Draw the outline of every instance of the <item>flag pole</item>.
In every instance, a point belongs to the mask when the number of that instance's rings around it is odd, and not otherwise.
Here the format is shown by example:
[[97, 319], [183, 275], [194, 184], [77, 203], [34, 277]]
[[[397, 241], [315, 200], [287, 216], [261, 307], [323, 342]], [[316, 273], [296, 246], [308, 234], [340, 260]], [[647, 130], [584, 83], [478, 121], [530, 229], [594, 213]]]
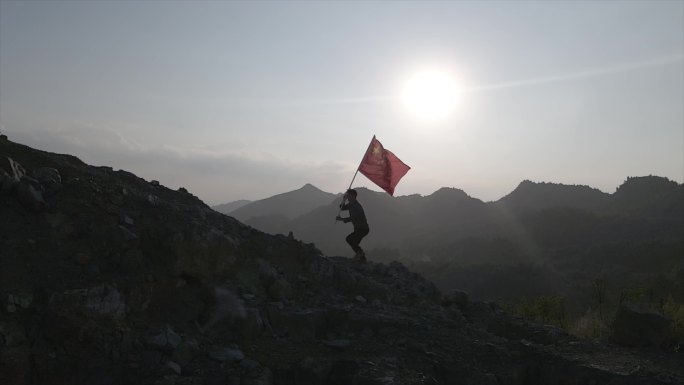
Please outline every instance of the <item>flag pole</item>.
[[[375, 139], [376, 135], [373, 135], [373, 137], [366, 151], [364, 154], [350, 183], [348, 190], [352, 187], [354, 181], [359, 171], [359, 169], [361, 165], [362, 164], [366, 154], [367, 154], [369, 149], [370, 149], [372, 144]], [[345, 195], [343, 195], [341, 205], [340, 203], [340, 208], [337, 215], [338, 217], [341, 212], [341, 208], [345, 201]], [[337, 222], [337, 220], [335, 220], [335, 225]], [[346, 190], [345, 193], [343, 194], [346, 194]]]

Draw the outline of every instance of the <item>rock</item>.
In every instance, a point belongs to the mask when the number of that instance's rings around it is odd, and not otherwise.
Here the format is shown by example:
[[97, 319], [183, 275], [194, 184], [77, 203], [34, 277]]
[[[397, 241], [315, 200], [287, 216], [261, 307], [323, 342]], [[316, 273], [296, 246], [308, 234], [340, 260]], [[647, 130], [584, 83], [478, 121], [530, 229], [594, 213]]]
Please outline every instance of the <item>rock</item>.
[[13, 304], [20, 308], [27, 309], [31, 304], [33, 300], [33, 296], [32, 296], [28, 294], [9, 294], [8, 297], [8, 304]]
[[626, 346], [635, 347], [659, 347], [666, 339], [672, 323], [672, 320], [663, 315], [631, 303], [622, 303], [619, 308], [612, 324], [612, 334], [611, 338], [615, 343]]
[[9, 195], [12, 191], [14, 186], [17, 182], [11, 175], [4, 170], [5, 169], [0, 168], [0, 194], [5, 195]]
[[468, 384], [477, 385], [499, 385], [499, 382], [495, 374], [489, 373], [479, 373], [472, 376]]
[[209, 357], [217, 361], [224, 362], [237, 362], [241, 361], [245, 358], [244, 354], [241, 350], [237, 348], [227, 347], [213, 347], [209, 352]]
[[159, 198], [156, 196], [152, 194], [148, 194], [147, 198], [146, 198], [149, 205], [150, 205], [153, 207], [155, 207], [159, 205]]
[[14, 194], [16, 198], [22, 205], [22, 206], [28, 210], [36, 212], [42, 211], [45, 207], [45, 201], [43, 197], [43, 188], [37, 181], [32, 178], [24, 176], [14, 187]]
[[268, 288], [268, 294], [270, 299], [277, 301], [284, 301], [288, 299], [291, 295], [291, 288], [288, 282], [282, 277], [278, 277]]
[[60, 314], [67, 314], [71, 315], [75, 313], [85, 314], [91, 316], [103, 317], [113, 319], [123, 319], [126, 314], [126, 305], [122, 296], [116, 288], [108, 285], [103, 285], [89, 288], [81, 289], [68, 290], [60, 294], [54, 294], [50, 299], [50, 307]]
[[185, 188], [184, 187], [180, 187], [178, 190], [178, 192], [186, 194], [188, 194], [188, 190]]
[[123, 223], [129, 226], [133, 226], [135, 222], [132, 218], [128, 216], [124, 216], [122, 220]]
[[350, 341], [346, 339], [337, 339], [335, 340], [325, 341], [322, 343], [326, 346], [341, 350], [343, 350], [347, 348], [351, 345]]
[[160, 185], [159, 181], [155, 180], [152, 180], [151, 179], [150, 184], [154, 186], [158, 186]]
[[240, 381], [240, 385], [270, 385], [274, 384], [272, 372], [267, 368], [262, 368], [256, 373], [250, 373], [250, 377], [244, 378]]
[[451, 318], [457, 321], [461, 322], [465, 322], [465, 320], [462, 312], [460, 307], [455, 304], [450, 304], [445, 310], [446, 314]]
[[127, 228], [123, 226], [119, 225], [118, 227], [120, 231], [120, 233], [123, 239], [127, 241], [134, 241], [139, 239], [138, 235], [137, 235]]
[[479, 324], [486, 327], [488, 330], [498, 325], [498, 317], [490, 303], [478, 302], [471, 302], [464, 311], [464, 315], [467, 320], [472, 323]]
[[362, 296], [359, 295], [355, 297], [355, 300], [360, 303], [365, 303], [368, 301]]
[[194, 339], [189, 337], [185, 337], [176, 348], [173, 353], [173, 359], [181, 365], [187, 365], [198, 355], [200, 350], [198, 342]]
[[169, 368], [172, 372], [178, 375], [181, 375], [181, 366], [177, 363], [172, 361], [168, 361], [165, 363], [165, 367]]
[[258, 308], [245, 308], [246, 316], [238, 321], [238, 328], [240, 332], [240, 335], [249, 340], [252, 340], [259, 336], [265, 330], [266, 326], [265, 322], [261, 316], [261, 313]]
[[46, 167], [40, 167], [33, 171], [32, 175], [39, 183], [45, 187], [48, 192], [52, 192], [56, 191], [60, 189], [62, 185], [62, 181], [61, 176], [58, 170], [54, 168]]
[[268, 289], [278, 278], [279, 274], [276, 269], [272, 266], [266, 261], [262, 259], [258, 259], [258, 267], [259, 279], [264, 288]]
[[28, 346], [21, 346], [19, 347], [4, 349], [0, 349], [0, 376], [3, 384], [29, 384], [31, 381], [30, 373], [33, 368], [31, 348]]
[[465, 309], [469, 302], [467, 293], [457, 290], [453, 290], [443, 296], [442, 301], [442, 306], [447, 307], [453, 304], [458, 306], [458, 308], [462, 310]]
[[268, 308], [268, 318], [274, 333], [280, 335], [294, 337], [301, 340], [314, 340], [316, 336], [325, 328], [328, 312], [324, 309], [297, 309], [281, 308], [273, 303]]
[[307, 357], [297, 365], [297, 377], [301, 384], [327, 384], [332, 365], [328, 359]]
[[10, 348], [20, 346], [26, 344], [28, 340], [24, 329], [21, 325], [12, 323], [0, 323], [0, 335], [4, 340], [5, 345]]
[[54, 168], [46, 167], [40, 167], [33, 170], [32, 176], [42, 184], [59, 183], [63, 182], [62, 181], [61, 176], [58, 170]]
[[248, 359], [244, 359], [240, 364], [240, 366], [248, 371], [253, 371], [259, 367], [260, 366], [259, 362], [252, 360]]
[[141, 364], [146, 367], [156, 367], [160, 362], [162, 358], [162, 354], [160, 352], [152, 350], [146, 350], [141, 353]]
[[219, 323], [224, 321], [229, 322], [245, 319], [247, 314], [243, 304], [239, 297], [229, 290], [221, 287], [216, 286], [213, 291], [215, 302], [209, 319], [199, 328], [204, 331], [209, 330]]
[[82, 265], [84, 265], [90, 262], [92, 258], [90, 254], [84, 252], [80, 252], [74, 255], [74, 260], [77, 264]]
[[0, 158], [0, 169], [4, 170], [9, 177], [10, 177], [16, 182], [20, 181], [22, 177], [26, 176], [26, 172], [23, 166], [9, 157]]
[[250, 293], [246, 293], [241, 295], [242, 299], [243, 299], [247, 301], [251, 301], [255, 299], [257, 297], [253, 294]]
[[147, 344], [152, 348], [157, 350], [166, 351], [172, 351], [178, 347], [182, 340], [180, 336], [176, 333], [168, 326], [161, 331], [150, 336], [147, 340]]

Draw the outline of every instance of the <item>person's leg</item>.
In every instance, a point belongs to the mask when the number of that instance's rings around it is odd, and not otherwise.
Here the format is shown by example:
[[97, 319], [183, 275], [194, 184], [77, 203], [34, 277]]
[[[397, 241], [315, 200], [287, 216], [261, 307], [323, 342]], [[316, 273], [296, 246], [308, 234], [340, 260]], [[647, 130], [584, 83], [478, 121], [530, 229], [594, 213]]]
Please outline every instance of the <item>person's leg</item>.
[[355, 229], [355, 231], [348, 235], [346, 238], [347, 243], [350, 245], [354, 252], [358, 255], [362, 251], [359, 246], [359, 243], [361, 239], [358, 235], [357, 231]]
[[355, 231], [356, 237], [358, 240], [356, 244], [358, 249], [357, 255], [358, 255], [362, 256], [365, 260], [365, 253], [361, 247], [360, 248], [360, 243], [363, 238], [369, 233], [369, 228], [364, 228], [366, 229], [356, 229]]

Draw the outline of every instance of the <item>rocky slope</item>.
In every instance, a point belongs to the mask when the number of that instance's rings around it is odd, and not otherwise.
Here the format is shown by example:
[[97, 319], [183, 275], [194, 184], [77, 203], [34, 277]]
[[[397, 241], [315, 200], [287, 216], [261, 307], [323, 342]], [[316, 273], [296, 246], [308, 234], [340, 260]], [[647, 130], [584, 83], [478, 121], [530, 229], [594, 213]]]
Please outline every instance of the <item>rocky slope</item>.
[[86, 165], [75, 157], [38, 151], [0, 138], [0, 189], [0, 384], [500, 384], [684, 384], [681, 353], [633, 349], [577, 340], [556, 328], [528, 323], [505, 314], [495, 304], [470, 301], [465, 293], [440, 294], [431, 283], [399, 264], [356, 264], [344, 257], [326, 257], [313, 246], [288, 237], [267, 235], [214, 211], [184, 189], [174, 191], [124, 171]]

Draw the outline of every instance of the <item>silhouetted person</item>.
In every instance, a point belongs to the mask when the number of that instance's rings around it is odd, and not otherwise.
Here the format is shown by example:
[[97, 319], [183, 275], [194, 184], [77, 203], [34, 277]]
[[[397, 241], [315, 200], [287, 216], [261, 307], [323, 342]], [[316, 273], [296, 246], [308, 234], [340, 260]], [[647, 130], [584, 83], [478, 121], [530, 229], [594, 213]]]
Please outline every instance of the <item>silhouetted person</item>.
[[[349, 211], [349, 216], [347, 219], [336, 215], [336, 220], [341, 221], [345, 223], [352, 222], [354, 229], [354, 231], [345, 238], [347, 242], [356, 253], [354, 259], [362, 262], [366, 262], [365, 254], [359, 245], [361, 241], [369, 232], [369, 228], [363, 208], [356, 198], [358, 193], [353, 189], [348, 189], [344, 196], [340, 209], [345, 211]], [[344, 202], [348, 200], [348, 204]]]

